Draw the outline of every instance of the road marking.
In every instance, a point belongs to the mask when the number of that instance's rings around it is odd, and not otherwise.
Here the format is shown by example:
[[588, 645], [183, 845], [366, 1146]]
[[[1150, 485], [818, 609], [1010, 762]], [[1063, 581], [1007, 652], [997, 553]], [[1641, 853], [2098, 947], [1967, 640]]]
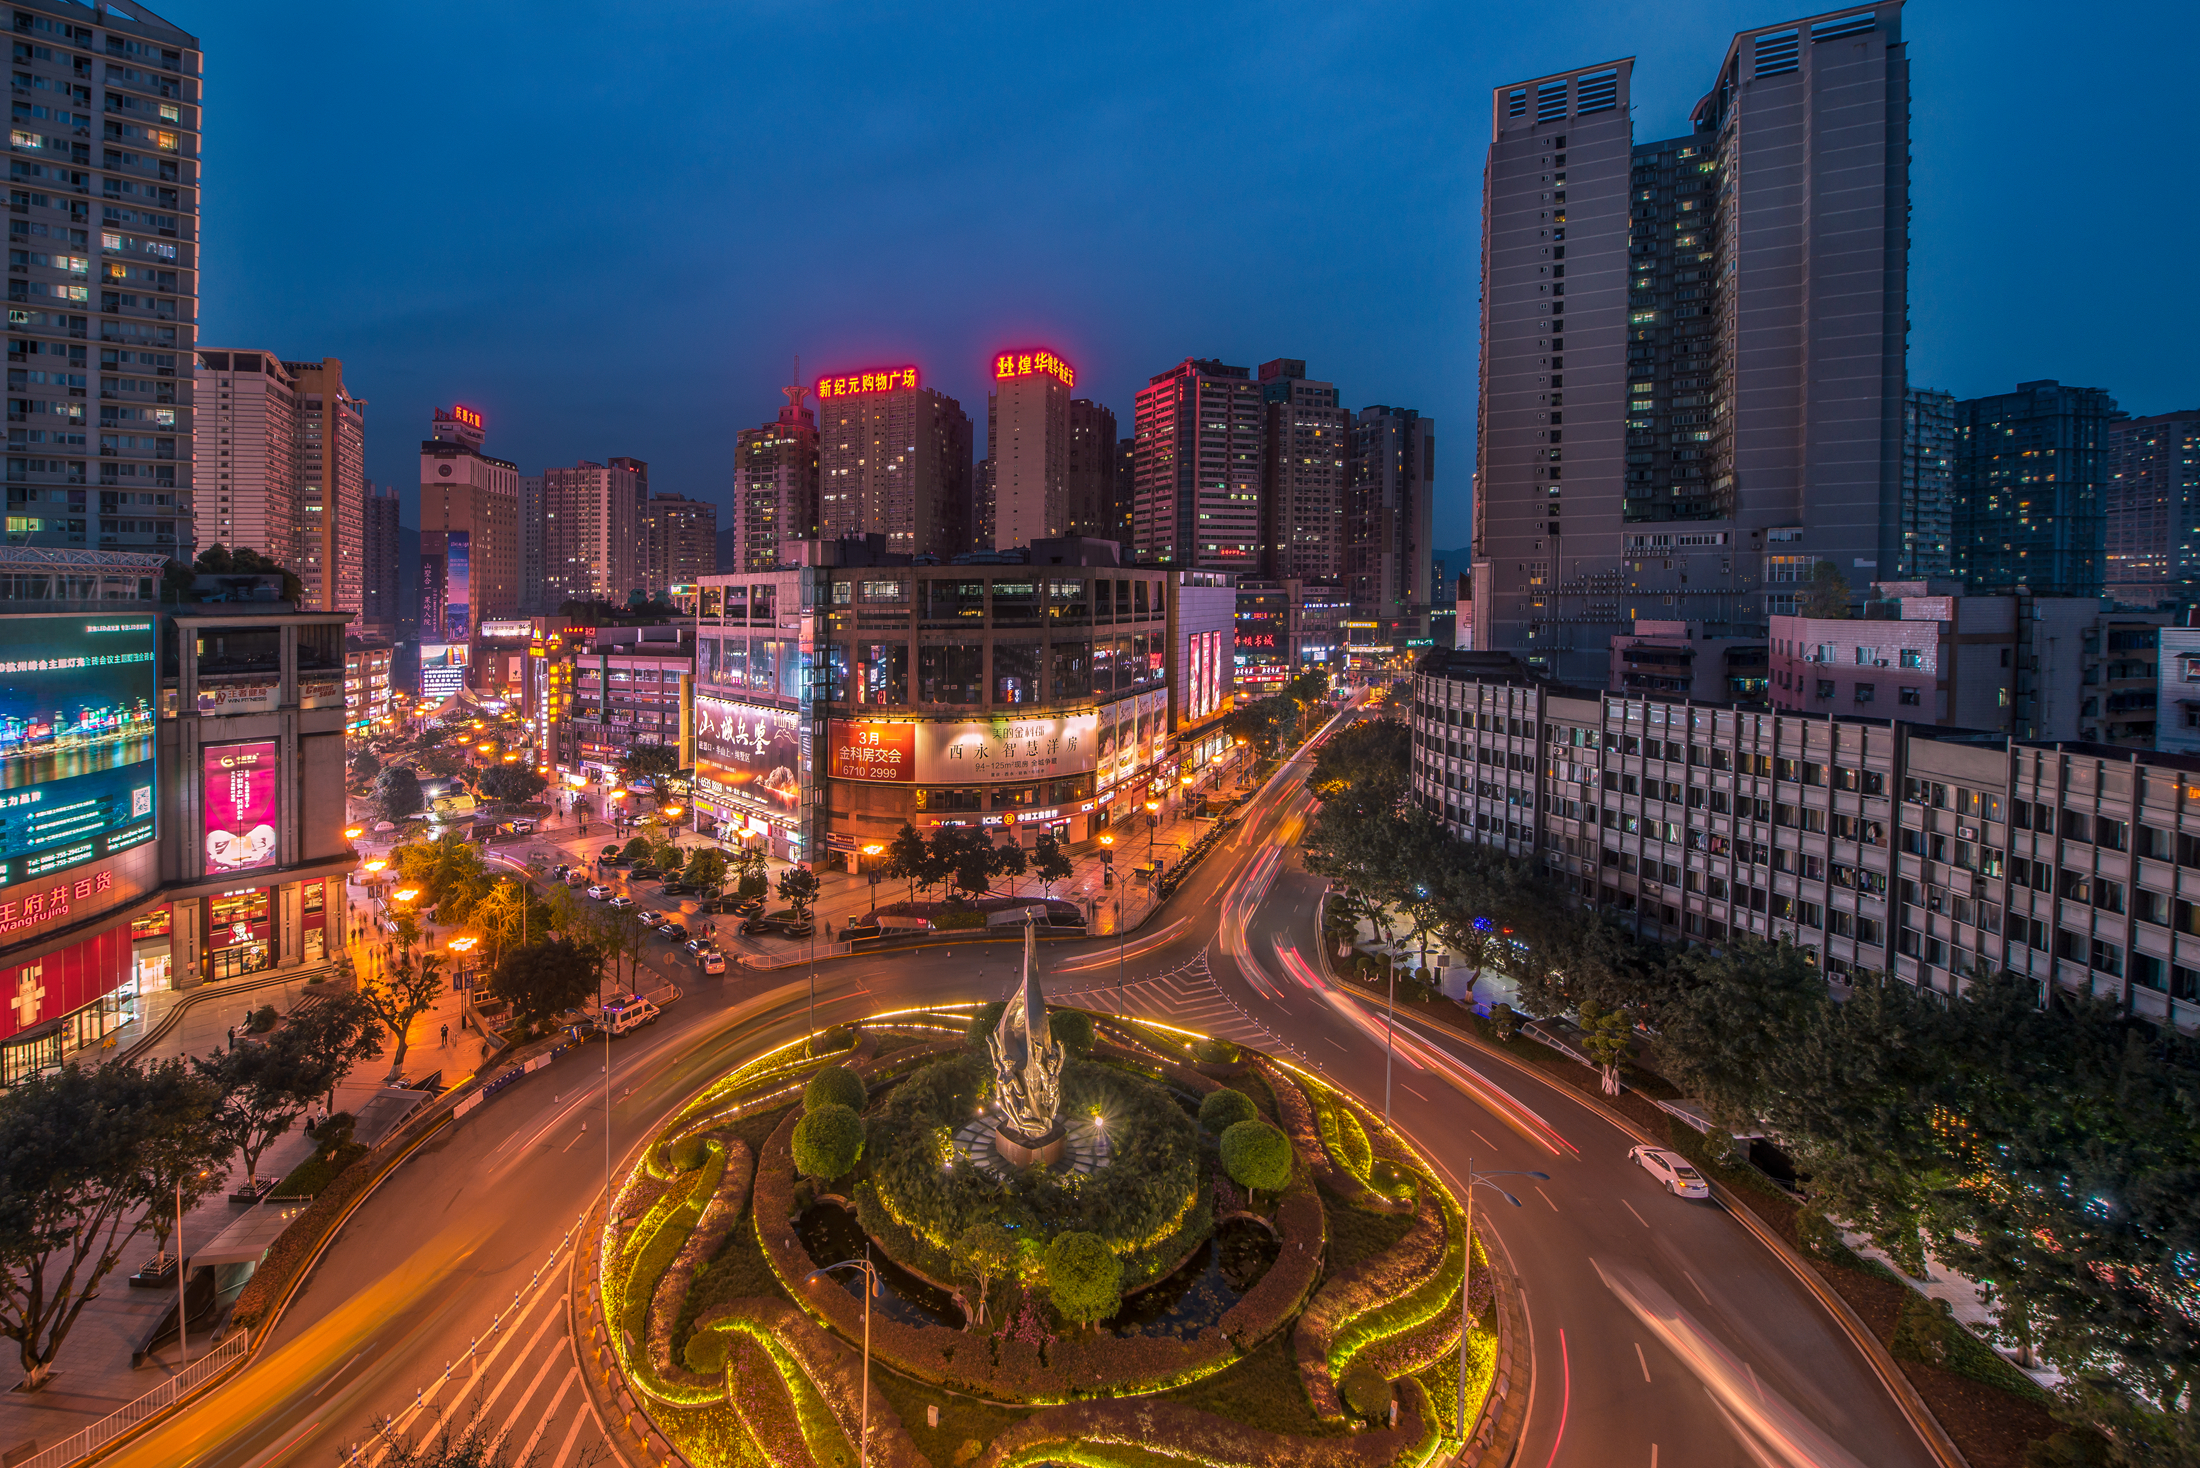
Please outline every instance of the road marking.
[[1555, 1463], [1562, 1443], [1570, 1402], [1570, 1367], [1564, 1330], [1560, 1328], [1558, 1332], [1562, 1361], [1562, 1399], [1561, 1414], [1551, 1454], [1546, 1464], [1546, 1468]]
[[[1635, 1347], [1645, 1383], [1649, 1384], [1651, 1380], [1647, 1365], [1646, 1357], [1639, 1341], [1636, 1341]], [[524, 1461], [525, 1456], [523, 1453], [520, 1461]], [[1655, 1449], [1653, 1445], [1653, 1460], [1655, 1456]]]
[[1623, 1199], [1623, 1204], [1642, 1226], [1648, 1228], [1649, 1226], [1639, 1213], [1633, 1209], [1632, 1205]]
[[1335, 1047], [1341, 1050], [1346, 1050], [1346, 1048], [1332, 1037], [1325, 1035], [1324, 1038]]
[[1658, 1445], [1655, 1443], [1651, 1443], [1651, 1461], [1650, 1468], [1657, 1468], [1658, 1460]]
[[1752, 1388], [1760, 1403], [1764, 1402], [1764, 1393], [1761, 1383], [1756, 1376], [1752, 1364], [1744, 1362], [1745, 1370], [1748, 1373]]
[[551, 1468], [564, 1468], [571, 1457], [579, 1434], [586, 1419], [583, 1415], [577, 1413], [574, 1421], [565, 1438], [558, 1455]]
[[1711, 1298], [1699, 1283], [1694, 1279], [1693, 1275], [1684, 1269], [1683, 1273], [1697, 1292], [1705, 1301], [1707, 1305], [1713, 1305]]
[[1534, 1189], [1554, 1211], [1561, 1211], [1559, 1207], [1539, 1185]]
[[[499, 1435], [506, 1436], [512, 1431], [520, 1415], [531, 1400], [545, 1378], [558, 1362], [558, 1353], [554, 1346], [546, 1355], [541, 1366], [505, 1420]], [[525, 1462], [524, 1453], [518, 1461]], [[515, 1362], [514, 1371], [520, 1368]], [[549, 1412], [556, 1411], [553, 1405]]]
[[1418, 1098], [1426, 1102], [1430, 1099], [1409, 1085], [1400, 1082], [1401, 1087]]
[[1486, 1147], [1495, 1148], [1495, 1144], [1490, 1142], [1486, 1137], [1470, 1127], [1470, 1132], [1480, 1142]]
[[327, 1379], [327, 1381], [313, 1393], [317, 1397], [328, 1391], [339, 1378], [370, 1351], [376, 1347], [371, 1343], [364, 1347]]
[[284, 1457], [308, 1435], [320, 1426], [320, 1422], [316, 1420], [296, 1433], [286, 1442], [253, 1459], [247, 1464], [247, 1468], [265, 1468]]
[[[563, 1319], [558, 1308], [546, 1312], [541, 1323], [500, 1379], [492, 1392], [478, 1404], [477, 1411], [485, 1415], [522, 1367], [526, 1358], [531, 1355], [546, 1331]], [[556, 1303], [562, 1305], [566, 1297], [561, 1294]], [[477, 1383], [481, 1378], [481, 1372], [474, 1377]], [[542, 1373], [538, 1373], [535, 1381], [539, 1382]], [[549, 1363], [542, 1370], [547, 1371]]]
[[[511, 1461], [517, 1464], [526, 1464], [533, 1461], [536, 1448], [575, 1382], [579, 1381], [580, 1369], [576, 1363], [570, 1367], [548, 1407], [542, 1414], [533, 1432], [519, 1452]], [[582, 1420], [577, 1413], [576, 1426]]]
[[577, 1145], [585, 1134], [585, 1123], [583, 1123], [581, 1132], [577, 1133], [573, 1139], [563, 1148], [560, 1149], [561, 1152], [566, 1152], [571, 1150], [572, 1146]]

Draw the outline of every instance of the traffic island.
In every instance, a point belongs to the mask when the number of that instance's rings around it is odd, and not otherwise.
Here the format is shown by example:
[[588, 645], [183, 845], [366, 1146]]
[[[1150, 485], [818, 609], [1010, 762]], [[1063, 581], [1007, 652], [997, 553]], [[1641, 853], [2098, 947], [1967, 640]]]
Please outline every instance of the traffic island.
[[[886, 1014], [767, 1053], [717, 1080], [680, 1110], [617, 1181], [589, 1263], [575, 1270], [576, 1333], [598, 1402], [628, 1455], [652, 1463], [658, 1442], [691, 1464], [855, 1464], [867, 1429], [869, 1462], [921, 1468], [1007, 1468], [1041, 1464], [1374, 1467], [1482, 1460], [1499, 1432], [1497, 1377], [1514, 1373], [1506, 1308], [1481, 1240], [1472, 1243], [1473, 1290], [1461, 1293], [1470, 1248], [1459, 1203], [1412, 1145], [1347, 1096], [1268, 1056], [1217, 1068], [1203, 1036], [1045, 1005], [1030, 984], [1003, 1006], [952, 1006]], [[1063, 1155], [1018, 1165], [997, 1143], [1004, 1132], [1039, 1139], [1060, 1128]]]

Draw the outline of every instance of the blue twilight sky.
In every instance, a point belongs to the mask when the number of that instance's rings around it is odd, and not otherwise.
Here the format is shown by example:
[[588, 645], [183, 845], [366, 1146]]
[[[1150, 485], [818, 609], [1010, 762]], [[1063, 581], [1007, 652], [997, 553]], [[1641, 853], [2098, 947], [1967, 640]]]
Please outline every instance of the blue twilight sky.
[[[652, 462], [653, 487], [726, 502], [734, 432], [772, 417], [789, 376], [914, 362], [971, 412], [983, 454], [987, 354], [1013, 344], [1055, 347], [1123, 426], [1145, 378], [1192, 354], [1243, 364], [1301, 356], [1352, 405], [1415, 406], [1438, 423], [1437, 546], [1468, 541], [1476, 344], [1478, 193], [1493, 85], [1632, 53], [1638, 139], [1681, 133], [1733, 30], [1805, 14], [1769, 0], [1047, 6], [663, 3], [621, 6], [486, 0], [314, 7], [255, 0], [162, 0], [161, 13], [202, 37], [207, 57], [202, 344], [340, 358], [369, 407], [369, 476], [403, 486], [414, 524], [418, 443], [433, 407], [461, 401], [487, 414], [490, 450], [526, 471], [626, 453]], [[2043, 377], [2107, 387], [2136, 414], [2200, 406], [2200, 214], [2188, 65], [2200, 38], [2200, 7], [1917, 0], [1905, 17], [1914, 77], [1913, 381], [1972, 395]]]

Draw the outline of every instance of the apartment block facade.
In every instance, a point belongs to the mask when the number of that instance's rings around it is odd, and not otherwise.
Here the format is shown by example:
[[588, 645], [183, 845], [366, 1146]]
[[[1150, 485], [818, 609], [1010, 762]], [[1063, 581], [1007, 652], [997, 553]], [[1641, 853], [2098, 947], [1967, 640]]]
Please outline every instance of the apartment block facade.
[[675, 586], [692, 586], [703, 576], [716, 572], [717, 506], [694, 500], [678, 494], [656, 493], [642, 507], [643, 564], [640, 584], [652, 597]]
[[1360, 617], [1405, 622], [1425, 619], [1432, 590], [1432, 522], [1436, 464], [1434, 423], [1414, 410], [1377, 405], [1361, 409], [1351, 423], [1344, 504], [1345, 556], [1343, 575]]
[[1897, 2], [1737, 33], [1682, 138], [1638, 143], [1629, 124], [1632, 60], [1608, 62], [1496, 88], [1484, 184], [1474, 635], [1478, 647], [1518, 651], [1536, 669], [1590, 683], [1604, 677], [1610, 641], [1640, 617], [1691, 622], [1717, 637], [1758, 635], [1821, 561], [1866, 578], [1897, 561], [1902, 460], [1908, 192], [1908, 73]]
[[399, 519], [401, 500], [395, 485], [375, 486], [364, 501], [361, 545], [362, 607], [359, 621], [361, 630], [390, 641], [396, 641], [403, 618], [400, 602], [401, 566], [399, 555]]
[[346, 390], [340, 359], [285, 363], [295, 382], [298, 509], [298, 544], [289, 564], [300, 576], [307, 596], [302, 609], [362, 613], [364, 590], [363, 548], [366, 489], [364, 434], [367, 403]]
[[1899, 552], [1894, 572], [1897, 580], [1945, 579], [1952, 574], [1951, 545], [1954, 503], [1955, 408], [1953, 395], [1942, 390], [1912, 387], [1905, 392]]
[[197, 548], [219, 545], [248, 549], [295, 570], [302, 523], [298, 385], [294, 371], [275, 353], [224, 349], [198, 352], [194, 377], [208, 431], [195, 439], [195, 476], [206, 490], [195, 498]]
[[768, 570], [777, 565], [781, 540], [810, 540], [817, 536], [819, 455], [816, 416], [802, 401], [810, 389], [795, 384], [785, 389], [789, 402], [774, 422], [740, 432], [736, 442], [734, 515], [736, 566], [728, 568], [745, 572]]
[[1070, 401], [1074, 371], [1051, 352], [1012, 351], [995, 354], [988, 404], [987, 460], [991, 469], [989, 532], [979, 536], [987, 549], [1008, 550], [1028, 546], [1033, 540], [1057, 538], [1070, 533], [1069, 475]]
[[2105, 389], [2067, 387], [2050, 379], [2019, 384], [2014, 392], [1956, 401], [1952, 571], [1975, 593], [2027, 591], [2043, 596], [2098, 597], [2105, 587], [2107, 515], [2111, 478], [2109, 427], [2120, 411]]
[[1432, 653], [1414, 678], [1414, 798], [1459, 835], [1535, 861], [1580, 902], [1617, 915], [1647, 937], [1717, 946], [1741, 935], [1788, 940], [1811, 952], [1831, 975], [1879, 971], [1943, 993], [1957, 991], [1975, 971], [2007, 967], [2065, 989], [2106, 997], [2143, 1016], [2192, 1029], [2200, 1018], [2200, 759], [2092, 744], [2031, 742], [1874, 718], [1784, 712], [1765, 707], [1603, 694], [1542, 682], [1508, 657]]
[[824, 539], [884, 533], [891, 553], [951, 557], [967, 547], [971, 533], [972, 424], [958, 401], [932, 388], [916, 386], [917, 370], [913, 367], [821, 379], [818, 401], [818, 535]]
[[1111, 409], [1091, 399], [1071, 398], [1069, 405], [1069, 434], [1066, 472], [1069, 535], [1124, 540], [1110, 518], [1116, 495], [1116, 473], [1118, 458], [1117, 418]]
[[1264, 473], [1265, 408], [1260, 388], [1249, 370], [1210, 359], [1189, 359], [1151, 379], [1136, 397], [1133, 543], [1142, 560], [1252, 575], [1261, 571], [1264, 530], [1261, 495]]
[[2106, 592], [2117, 601], [2140, 606], [2200, 600], [2200, 408], [2187, 411], [2111, 421], [2108, 431], [2108, 475], [2106, 514]]
[[14, 6], [8, 312], [8, 538], [13, 544], [193, 555], [198, 432], [195, 426], [202, 57], [197, 38], [149, 15], [33, 1]]
[[1264, 415], [1263, 505], [1266, 576], [1276, 579], [1333, 580], [1345, 574], [1346, 510], [1351, 418], [1332, 383], [1309, 379], [1302, 359], [1276, 359], [1258, 368]]

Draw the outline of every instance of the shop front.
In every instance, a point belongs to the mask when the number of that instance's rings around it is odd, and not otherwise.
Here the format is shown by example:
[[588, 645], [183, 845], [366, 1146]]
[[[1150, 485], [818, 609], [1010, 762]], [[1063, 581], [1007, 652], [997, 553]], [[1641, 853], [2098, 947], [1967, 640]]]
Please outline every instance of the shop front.
[[205, 979], [217, 982], [269, 968], [277, 958], [271, 887], [235, 889], [198, 899], [204, 906], [203, 930], [206, 939], [202, 962]]
[[132, 962], [131, 923], [117, 923], [105, 931], [40, 957], [0, 968], [0, 991], [10, 1008], [0, 1028], [0, 1086], [12, 1085], [26, 1076], [59, 1066], [70, 1052], [100, 1044], [107, 1034], [136, 1018], [140, 992]]

